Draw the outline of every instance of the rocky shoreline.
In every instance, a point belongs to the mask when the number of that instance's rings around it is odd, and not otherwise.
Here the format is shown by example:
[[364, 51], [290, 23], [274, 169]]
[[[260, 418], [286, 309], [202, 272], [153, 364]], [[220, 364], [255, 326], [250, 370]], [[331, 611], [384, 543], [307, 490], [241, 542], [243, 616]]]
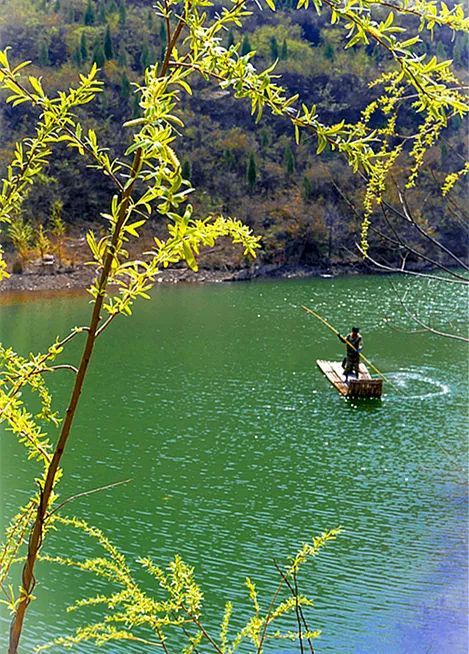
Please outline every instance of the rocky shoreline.
[[[161, 271], [156, 280], [156, 284], [199, 283], [216, 283], [246, 281], [257, 279], [277, 278], [281, 279], [313, 277], [321, 276], [330, 277], [340, 274], [361, 273], [368, 272], [363, 265], [332, 270], [317, 267], [264, 265], [238, 270], [200, 270], [196, 272], [185, 269], [169, 269]], [[66, 269], [53, 272], [28, 272], [21, 274], [11, 274], [9, 278], [0, 282], [0, 293], [30, 293], [46, 291], [61, 291], [85, 289], [91, 284], [94, 272], [91, 267], [83, 266], [78, 266], [73, 269]]]
[[[184, 268], [163, 269], [157, 276], [155, 285], [186, 283], [194, 284], [236, 282], [264, 279], [293, 279], [318, 277], [329, 278], [367, 274], [380, 275], [386, 275], [397, 271], [390, 270], [389, 272], [372, 268], [363, 261], [334, 264], [332, 268], [321, 266], [281, 265], [272, 264], [254, 265], [249, 268], [233, 269], [201, 269], [197, 272]], [[22, 274], [10, 274], [9, 278], [0, 282], [0, 297], [5, 297], [10, 294], [59, 293], [71, 291], [79, 292], [89, 287], [93, 279], [94, 271], [92, 267], [84, 265], [79, 265], [72, 268], [64, 268], [51, 271], [28, 271]], [[431, 266], [419, 263], [407, 269], [415, 273], [429, 273], [433, 270]]]

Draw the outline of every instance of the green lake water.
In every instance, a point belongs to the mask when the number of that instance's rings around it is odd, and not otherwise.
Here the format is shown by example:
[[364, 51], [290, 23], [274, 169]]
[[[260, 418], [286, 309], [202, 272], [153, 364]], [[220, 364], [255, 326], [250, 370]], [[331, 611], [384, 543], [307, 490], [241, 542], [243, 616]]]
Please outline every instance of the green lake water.
[[[303, 571], [302, 588], [316, 600], [310, 627], [323, 630], [316, 653], [463, 654], [467, 653], [467, 346], [427, 333], [407, 333], [416, 328], [403, 313], [396, 293], [385, 276], [194, 286], [157, 287], [150, 302], [139, 302], [133, 318], [116, 321], [98, 345], [64, 464], [65, 475], [60, 491], [62, 497], [131, 477], [132, 483], [70, 503], [69, 511], [101, 527], [131, 560], [148, 554], [163, 566], [176, 551], [194, 566], [204, 590], [208, 621], [215, 625], [226, 599], [245, 606], [244, 576], [250, 575], [267, 601], [277, 581], [272, 559], [282, 560], [313, 535], [340, 524], [345, 532]], [[314, 365], [317, 358], [341, 359], [343, 347], [333, 335], [299, 308], [302, 303], [313, 307], [343, 331], [358, 322], [364, 337], [366, 354], [401, 389], [400, 393], [387, 384], [383, 400], [355, 405], [341, 398]], [[65, 614], [64, 607], [80, 597], [99, 593], [103, 585], [90, 576], [43, 563], [38, 568], [37, 600], [30, 608], [22, 653], [101, 614], [96, 610]], [[0, 306], [0, 339], [22, 353], [41, 350], [50, 342], [50, 335], [65, 335], [74, 324], [86, 324], [90, 304], [84, 296], [8, 300]], [[399, 278], [393, 281], [410, 306], [437, 327], [460, 328], [467, 315], [465, 289]], [[27, 496], [35, 470], [9, 432], [0, 434], [2, 526]], [[93, 551], [93, 546], [64, 533], [50, 536], [48, 550], [78, 557]], [[64, 406], [72, 379], [66, 370], [51, 379], [59, 408]], [[130, 644], [99, 650], [119, 653], [147, 651]], [[2, 614], [0, 646], [6, 643], [9, 620]], [[74, 342], [69, 359], [76, 362], [81, 344]], [[276, 645], [271, 651], [289, 652], [288, 645]], [[80, 645], [78, 652], [96, 651]]]

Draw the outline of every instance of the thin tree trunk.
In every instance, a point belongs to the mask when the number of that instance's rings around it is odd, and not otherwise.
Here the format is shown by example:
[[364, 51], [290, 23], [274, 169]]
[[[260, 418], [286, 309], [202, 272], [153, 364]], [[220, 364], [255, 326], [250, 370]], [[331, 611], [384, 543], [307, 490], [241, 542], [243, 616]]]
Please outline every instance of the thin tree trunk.
[[[63, 425], [46, 478], [41, 494], [34, 524], [30, 535], [26, 560], [23, 568], [20, 600], [11, 624], [8, 654], [17, 654], [25, 617], [27, 609], [31, 601], [31, 597], [35, 584], [34, 569], [38, 554], [42, 544], [44, 523], [65, 446], [69, 437], [75, 414], [98, 333], [101, 316], [100, 316], [115, 250], [125, 220], [134, 183], [140, 171], [142, 160], [142, 151], [139, 147], [135, 154], [131, 174], [133, 181], [124, 191], [121, 198], [121, 205], [110, 247], [106, 255], [98, 286], [99, 291], [94, 304], [85, 345]], [[161, 78], [165, 75], [169, 66], [170, 57], [185, 24], [184, 20], [180, 19], [171, 38], [168, 42], [167, 50], [160, 74]]]
[[[11, 624], [8, 654], [17, 654], [20, 639], [27, 609], [31, 601], [31, 597], [35, 584], [34, 570], [38, 554], [42, 544], [44, 524], [52, 492], [54, 487], [62, 456], [70, 433], [89, 364], [96, 340], [96, 336], [101, 318], [100, 316], [115, 250], [126, 217], [133, 185], [131, 183], [123, 193], [121, 205], [114, 232], [110, 246], [106, 255], [98, 286], [99, 291], [95, 301], [86, 339], [85, 345], [72, 392], [61, 431], [52, 459], [47, 472], [45, 483], [40, 495], [40, 499], [33, 527], [30, 535], [26, 560], [23, 569], [19, 603]], [[132, 168], [132, 176], [135, 183], [141, 164], [142, 152], [140, 148], [136, 152]]]

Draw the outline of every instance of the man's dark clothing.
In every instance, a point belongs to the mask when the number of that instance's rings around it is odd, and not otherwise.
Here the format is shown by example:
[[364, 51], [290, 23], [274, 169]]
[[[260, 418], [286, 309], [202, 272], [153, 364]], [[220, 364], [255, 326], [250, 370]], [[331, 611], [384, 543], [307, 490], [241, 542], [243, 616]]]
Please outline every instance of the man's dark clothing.
[[339, 335], [340, 340], [346, 344], [346, 356], [344, 368], [345, 375], [347, 376], [351, 373], [354, 372], [357, 378], [359, 377], [359, 365], [360, 359], [359, 350], [362, 346], [362, 339], [359, 333], [351, 333], [345, 338]]

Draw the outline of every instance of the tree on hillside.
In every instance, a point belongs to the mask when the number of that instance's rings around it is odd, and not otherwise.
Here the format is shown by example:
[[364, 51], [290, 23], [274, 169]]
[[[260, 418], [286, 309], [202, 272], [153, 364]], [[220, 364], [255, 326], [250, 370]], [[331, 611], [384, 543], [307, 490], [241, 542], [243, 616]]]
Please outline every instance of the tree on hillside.
[[164, 46], [166, 45], [167, 39], [167, 32], [165, 23], [162, 21], [160, 22], [159, 35], [160, 43]]
[[467, 68], [469, 61], [469, 52], [468, 37], [465, 35], [458, 35], [455, 40], [453, 50], [453, 56], [455, 65], [462, 68]]
[[270, 144], [270, 137], [269, 132], [266, 128], [262, 128], [259, 132], [260, 141], [261, 147], [265, 148], [266, 147]]
[[184, 179], [190, 180], [192, 175], [191, 163], [188, 159], [184, 159], [181, 170], [181, 173]]
[[438, 41], [436, 49], [436, 56], [437, 56], [439, 60], [443, 60], [447, 58], [448, 56], [445, 46], [442, 41]]
[[62, 217], [63, 203], [62, 201], [57, 199], [53, 202], [51, 210], [50, 227], [50, 233], [52, 237], [54, 246], [54, 250], [57, 256], [59, 265], [62, 265], [63, 261], [63, 255], [64, 243], [66, 232], [66, 226]]
[[37, 251], [39, 255], [40, 261], [43, 262], [45, 256], [49, 251], [51, 244], [44, 226], [41, 223], [35, 232], [34, 237], [35, 246]]
[[279, 57], [279, 51], [277, 41], [275, 37], [276, 36], [272, 36], [270, 42], [270, 50], [271, 60], [274, 61], [278, 59]]
[[280, 55], [280, 59], [284, 61], [288, 60], [288, 48], [287, 41], [285, 38], [282, 43], [282, 45]]
[[15, 217], [10, 223], [8, 229], [8, 235], [20, 259], [20, 267], [18, 268], [18, 272], [23, 272], [30, 257], [34, 235], [34, 231], [32, 226], [20, 217]]
[[97, 13], [97, 22], [102, 24], [106, 22], [106, 8], [103, 0], [98, 0]]
[[78, 45], [74, 48], [73, 53], [73, 60], [77, 67], [80, 68], [83, 63], [83, 61], [81, 53], [81, 49], [79, 45]]
[[132, 110], [132, 118], [136, 119], [136, 118], [140, 117], [141, 112], [139, 96], [135, 93], [132, 100], [131, 104]]
[[309, 177], [305, 175], [303, 178], [302, 183], [302, 197], [305, 202], [306, 202], [310, 201], [313, 195], [313, 186], [311, 181]]
[[125, 27], [127, 22], [127, 12], [126, 7], [125, 0], [121, 0], [118, 10], [119, 14], [119, 25], [121, 29]]
[[125, 47], [122, 42], [120, 42], [117, 59], [119, 66], [124, 69], [128, 69], [129, 65], [129, 59], [127, 51]]
[[[324, 45], [324, 57], [329, 60], [333, 60], [334, 58], [334, 49], [332, 45], [329, 41], [326, 41]], [[380, 53], [381, 52], [378, 47], [377, 51]]]
[[102, 43], [98, 42], [93, 49], [92, 60], [96, 65], [97, 67], [101, 68], [104, 66], [106, 59], [104, 52], [104, 49]]
[[111, 31], [108, 23], [104, 34], [103, 49], [104, 55], [107, 60], [110, 60], [114, 58], [114, 55]]
[[88, 48], [86, 34], [82, 31], [80, 38], [80, 54], [82, 62], [83, 62], [87, 61], [88, 57]]
[[84, 15], [84, 24], [88, 26], [92, 25], [95, 23], [96, 19], [94, 4], [92, 0], [88, 0], [88, 2]]
[[151, 53], [149, 45], [145, 42], [142, 47], [139, 60], [140, 70], [143, 71], [147, 68], [153, 63], [153, 59]]
[[295, 160], [293, 152], [291, 147], [288, 143], [284, 150], [283, 163], [284, 167], [287, 177], [291, 177], [295, 172]]
[[40, 44], [38, 59], [40, 65], [43, 66], [49, 66], [50, 64], [49, 53], [49, 48], [47, 42], [43, 40]]
[[242, 56], [247, 55], [252, 50], [250, 41], [247, 35], [245, 35], [242, 40], [240, 52]]
[[236, 165], [236, 160], [234, 155], [231, 149], [228, 148], [224, 150], [223, 155], [223, 159], [225, 167], [229, 170], [234, 170]]
[[246, 172], [246, 177], [247, 183], [250, 189], [252, 189], [255, 187], [257, 180], [257, 168], [254, 153], [251, 153], [248, 162]]
[[123, 99], [128, 100], [130, 96], [131, 91], [131, 87], [129, 79], [126, 73], [124, 72], [121, 77], [120, 94]]

